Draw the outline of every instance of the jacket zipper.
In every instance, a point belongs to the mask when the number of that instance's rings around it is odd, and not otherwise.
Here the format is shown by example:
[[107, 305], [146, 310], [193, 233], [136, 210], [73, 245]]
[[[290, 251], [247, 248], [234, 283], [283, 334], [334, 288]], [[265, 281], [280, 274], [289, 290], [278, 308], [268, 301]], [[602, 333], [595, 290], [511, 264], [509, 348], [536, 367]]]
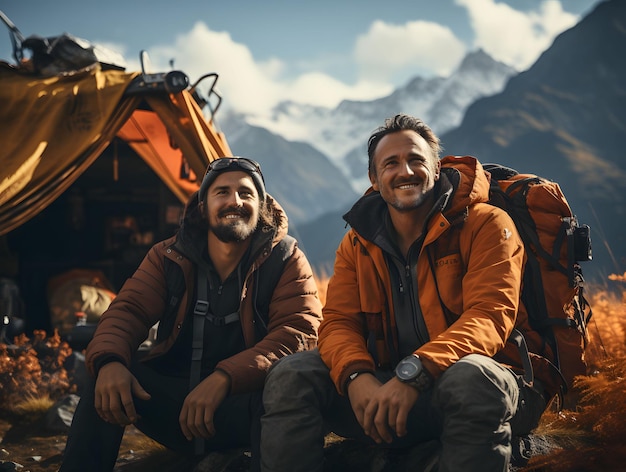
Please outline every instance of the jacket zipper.
[[423, 241], [421, 237], [409, 250], [407, 257], [407, 263], [405, 266], [405, 275], [408, 287], [409, 287], [409, 297], [412, 309], [413, 317], [413, 322], [415, 326], [415, 330], [421, 346], [422, 345], [429, 341], [429, 336], [419, 301], [419, 293], [417, 276], [412, 275], [417, 273], [417, 257], [412, 256], [415, 252], [420, 253]]

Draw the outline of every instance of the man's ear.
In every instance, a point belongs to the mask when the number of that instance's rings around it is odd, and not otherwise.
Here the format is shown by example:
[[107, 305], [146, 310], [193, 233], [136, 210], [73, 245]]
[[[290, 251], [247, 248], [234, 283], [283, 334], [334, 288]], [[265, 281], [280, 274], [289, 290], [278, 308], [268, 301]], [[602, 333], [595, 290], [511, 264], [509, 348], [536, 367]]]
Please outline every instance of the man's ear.
[[439, 180], [441, 171], [441, 160], [438, 159], [436, 162], [435, 179], [435, 181]]
[[368, 176], [373, 189], [376, 191], [379, 191], [378, 183], [377, 181], [377, 177], [369, 168], [368, 171]]

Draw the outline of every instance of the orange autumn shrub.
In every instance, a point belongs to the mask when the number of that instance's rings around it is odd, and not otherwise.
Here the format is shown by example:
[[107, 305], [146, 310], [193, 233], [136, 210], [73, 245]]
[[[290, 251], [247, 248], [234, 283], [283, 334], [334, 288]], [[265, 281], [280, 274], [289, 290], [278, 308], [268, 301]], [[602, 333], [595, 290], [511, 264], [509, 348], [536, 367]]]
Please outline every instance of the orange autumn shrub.
[[65, 361], [72, 351], [68, 344], [60, 339], [58, 333], [48, 337], [45, 331], [35, 330], [31, 340], [23, 334], [15, 338], [14, 343], [9, 345], [0, 342], [0, 410], [9, 410], [29, 398], [37, 398], [48, 397], [52, 399], [57, 399], [72, 390], [72, 385], [67, 371], [64, 366]]

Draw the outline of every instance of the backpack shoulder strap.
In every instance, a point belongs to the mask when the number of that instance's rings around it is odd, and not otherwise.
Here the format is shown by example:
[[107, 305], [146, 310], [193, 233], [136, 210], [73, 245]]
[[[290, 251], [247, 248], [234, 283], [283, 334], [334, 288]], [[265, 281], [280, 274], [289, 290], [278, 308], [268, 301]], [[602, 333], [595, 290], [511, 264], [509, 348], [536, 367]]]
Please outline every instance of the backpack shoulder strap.
[[185, 283], [183, 274], [181, 268], [170, 259], [166, 257], [164, 260], [164, 270], [167, 287], [167, 297], [166, 302], [169, 307], [178, 305], [185, 287]]
[[164, 275], [166, 282], [167, 291], [165, 300], [166, 304], [165, 310], [158, 327], [157, 334], [157, 342], [164, 336], [168, 336], [172, 329], [176, 318], [176, 314], [180, 304], [185, 288], [185, 282], [182, 270], [176, 263], [165, 256], [164, 261]]
[[258, 341], [267, 334], [267, 330], [269, 306], [275, 288], [283, 272], [287, 261], [294, 253], [296, 246], [296, 239], [289, 235], [287, 235], [273, 248], [271, 253], [267, 259], [256, 272], [255, 277], [254, 302], [255, 336]]

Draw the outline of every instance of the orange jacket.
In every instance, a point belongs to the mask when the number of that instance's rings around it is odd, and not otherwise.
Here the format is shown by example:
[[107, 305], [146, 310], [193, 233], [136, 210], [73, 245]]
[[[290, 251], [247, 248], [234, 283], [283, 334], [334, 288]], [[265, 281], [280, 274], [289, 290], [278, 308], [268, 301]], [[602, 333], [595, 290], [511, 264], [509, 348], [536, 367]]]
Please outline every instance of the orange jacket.
[[[442, 174], [437, 186], [436, 204], [428, 222], [425, 238], [411, 276], [417, 283], [418, 300], [430, 340], [414, 349], [431, 374], [436, 377], [465, 355], [476, 353], [492, 357], [502, 350], [516, 323], [524, 258], [523, 245], [512, 220], [504, 211], [488, 204], [489, 178], [478, 161], [472, 157], [447, 157], [442, 160]], [[393, 368], [399, 359], [393, 357], [398, 347], [397, 325], [393, 305], [391, 279], [380, 243], [383, 236], [380, 225], [388, 216], [387, 206], [378, 193], [370, 189], [344, 217], [351, 227], [343, 239], [337, 251], [333, 275], [329, 283], [319, 336], [319, 352], [331, 371], [331, 376], [339, 392], [343, 394], [347, 376], [356, 371], [373, 371], [377, 368]], [[517, 320], [518, 327], [527, 327], [527, 320]]]

